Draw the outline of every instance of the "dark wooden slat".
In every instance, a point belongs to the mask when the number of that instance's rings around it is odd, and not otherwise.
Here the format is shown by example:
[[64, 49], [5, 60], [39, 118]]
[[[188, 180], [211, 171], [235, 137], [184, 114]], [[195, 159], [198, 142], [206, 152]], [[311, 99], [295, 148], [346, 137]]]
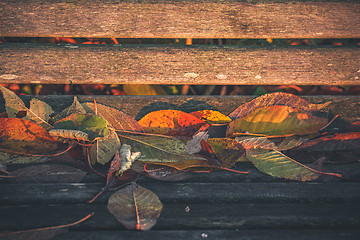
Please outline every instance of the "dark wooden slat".
[[0, 44], [0, 51], [1, 59], [0, 82], [5, 83], [82, 84], [186, 84], [206, 84], [219, 85], [223, 84], [234, 85], [280, 85], [285, 84], [308, 85], [360, 85], [360, 48], [326, 47], [322, 48], [306, 47], [275, 48], [255, 47], [242, 48], [232, 47], [182, 47], [160, 46], [120, 46], [56, 45]]
[[333, 229], [325, 230], [292, 229], [284, 230], [276, 230], [270, 229], [262, 230], [257, 229], [253, 230], [186, 230], [158, 231], [154, 230], [147, 232], [121, 231], [102, 231], [70, 232], [52, 239], [55, 240], [76, 240], [80, 239], [95, 240], [101, 239], [104, 240], [110, 240], [115, 239], [119, 240], [138, 239], [144, 240], [163, 239], [211, 239], [234, 240], [246, 240], [250, 239], [255, 240], [271, 240], [275, 239], [282, 240], [286, 240], [290, 239], [295, 240], [301, 240], [305, 239], [310, 240], [337, 240], [342, 239], [353, 240], [357, 239], [360, 234], [360, 230], [351, 229], [331, 230]]
[[[244, 204], [239, 203], [229, 204], [210, 204], [206, 203], [196, 204], [188, 204], [181, 202], [177, 204], [165, 204], [157, 225], [152, 229], [161, 230], [224, 229], [289, 229], [293, 228], [302, 229], [310, 229], [329, 228], [333, 229], [354, 228], [360, 228], [360, 208], [357, 203], [343, 204], [312, 203], [302, 204], [289, 204], [285, 203], [277, 204], [258, 204], [254, 203]], [[59, 225], [68, 223], [85, 216], [91, 212], [95, 212], [95, 215], [90, 219], [71, 228], [78, 230], [119, 230], [124, 228], [108, 211], [105, 205], [56, 205], [46, 206], [42, 205], [22, 206], [4, 206], [0, 207], [1, 213], [0, 230], [28, 229], [33, 228]], [[190, 208], [189, 212], [185, 211], [186, 206]]]
[[8, 0], [1, 1], [0, 30], [0, 36], [23, 37], [107, 37], [130, 38], [320, 38], [359, 38], [360, 20], [359, 10], [360, 4], [356, 1], [253, 1], [209, 0], [200, 2], [192, 0], [169, 1], [101, 0], [76, 1], [72, 0], [63, 1], [35, 0]]
[[[119, 109], [133, 117], [136, 117], [143, 107], [147, 106], [152, 103], [159, 102], [167, 102], [179, 106], [191, 100], [202, 101], [207, 103], [216, 108], [224, 114], [228, 114], [235, 110], [239, 106], [254, 99], [256, 97], [244, 96], [78, 96], [79, 99], [85, 101], [93, 102], [94, 98], [98, 102]], [[330, 111], [335, 114], [339, 114], [340, 117], [350, 121], [360, 120], [360, 96], [302, 96], [306, 99], [313, 103], [321, 103], [330, 101], [332, 103], [323, 111]], [[54, 96], [37, 96], [37, 98], [41, 99], [51, 105], [55, 111], [60, 111], [71, 105], [74, 96]], [[0, 99], [1, 102], [0, 107], [0, 111], [5, 111], [3, 99]], [[28, 101], [35, 96], [23, 96], [24, 101]]]
[[[149, 189], [158, 195], [161, 200], [166, 203], [183, 202], [191, 203], [212, 202], [220, 203], [231, 202], [241, 202], [245, 203], [254, 202], [266, 203], [283, 202], [332, 202], [343, 203], [356, 202], [360, 200], [360, 194], [358, 190], [360, 187], [360, 183], [297, 183], [293, 182], [265, 183], [189, 183], [155, 182], [150, 183], [142, 182], [140, 185]], [[42, 203], [65, 204], [85, 203], [99, 192], [105, 184], [99, 183], [77, 183], [75, 184], [2, 184], [0, 191], [0, 203], [5, 204], [37, 204]], [[107, 192], [98, 198], [96, 203], [103, 203], [107, 201], [112, 192]]]

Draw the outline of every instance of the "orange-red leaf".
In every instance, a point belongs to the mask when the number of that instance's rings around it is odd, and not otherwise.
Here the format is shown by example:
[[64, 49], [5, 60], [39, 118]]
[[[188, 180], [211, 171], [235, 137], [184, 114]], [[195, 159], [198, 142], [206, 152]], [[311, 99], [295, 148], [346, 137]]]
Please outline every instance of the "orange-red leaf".
[[36, 124], [31, 121], [22, 119], [10, 118], [0, 118], [0, 148], [10, 152], [21, 154], [36, 155], [49, 155], [58, 148], [58, 142], [52, 137], [49, 134], [45, 129]]
[[196, 132], [205, 124], [203, 121], [192, 115], [181, 111], [175, 110], [158, 110], [160, 111], [155, 111], [148, 114], [140, 120], [139, 119], [139, 123], [143, 128], [145, 132], [150, 133], [160, 134], [174, 136], [192, 136]]

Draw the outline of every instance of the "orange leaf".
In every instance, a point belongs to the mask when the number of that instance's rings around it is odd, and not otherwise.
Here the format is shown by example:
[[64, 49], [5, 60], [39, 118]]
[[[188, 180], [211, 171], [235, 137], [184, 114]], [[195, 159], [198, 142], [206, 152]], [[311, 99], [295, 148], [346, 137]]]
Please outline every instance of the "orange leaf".
[[55, 151], [59, 146], [58, 142], [52, 137], [49, 134], [45, 129], [36, 124], [31, 121], [22, 119], [12, 118], [0, 118], [0, 148], [5, 149], [5, 151], [21, 154], [36, 155], [49, 155], [49, 153]]
[[200, 119], [209, 124], [226, 124], [231, 122], [231, 119], [218, 111], [210, 110], [200, 110], [202, 111], [197, 111], [190, 113], [192, 115]]
[[143, 128], [145, 132], [150, 133], [160, 134], [174, 136], [192, 136], [196, 132], [205, 124], [205, 122], [190, 114], [181, 111], [175, 110], [158, 110], [160, 111], [155, 111], [148, 114], [139, 121], [139, 123]]

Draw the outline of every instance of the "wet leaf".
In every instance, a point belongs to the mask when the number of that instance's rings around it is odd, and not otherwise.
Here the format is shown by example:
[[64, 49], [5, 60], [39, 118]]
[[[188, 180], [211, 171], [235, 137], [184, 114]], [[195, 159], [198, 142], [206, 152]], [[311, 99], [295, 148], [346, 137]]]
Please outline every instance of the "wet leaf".
[[141, 119], [139, 123], [143, 128], [145, 132], [150, 133], [167, 135], [174, 136], [191, 136], [199, 130], [205, 123], [201, 120], [190, 114], [181, 111], [175, 110], [161, 110], [159, 111], [151, 112]]
[[217, 157], [222, 161], [221, 164], [224, 167], [232, 167], [234, 166], [236, 162], [247, 160], [243, 157], [245, 153], [245, 148], [239, 142], [234, 139], [224, 138], [209, 138], [207, 141], [211, 146]]
[[[34, 100], [33, 103], [33, 108], [28, 109], [25, 105], [24, 103], [15, 93], [0, 85], [0, 90], [2, 93], [5, 100], [5, 107], [7, 114], [9, 118], [16, 118], [18, 113], [22, 111], [28, 112], [27, 113], [27, 117], [31, 120], [37, 123], [41, 123], [42, 127], [44, 127], [47, 129], [51, 129], [52, 126], [43, 118], [41, 117], [47, 115], [37, 111], [37, 107], [34, 107], [34, 102], [39, 101], [41, 100]], [[50, 111], [51, 107], [45, 103], [44, 104], [44, 110]], [[41, 116], [37, 115], [41, 113]], [[35, 112], [32, 111], [35, 110]]]
[[157, 220], [159, 217], [162, 210], [162, 204], [157, 196], [153, 192], [134, 183], [133, 183], [117, 191], [110, 197], [107, 205], [108, 209], [116, 218], [116, 219], [128, 229], [131, 230], [149, 230], [155, 225]]
[[331, 102], [320, 104], [313, 104], [295, 95], [287, 93], [278, 92], [266, 94], [256, 98], [250, 102], [244, 104], [240, 106], [235, 110], [228, 116], [233, 119], [240, 118], [244, 117], [257, 108], [268, 106], [277, 105], [283, 105], [308, 111], [315, 111], [319, 110], [328, 106]]
[[270, 150], [258, 148], [254, 148], [246, 150], [246, 158], [251, 161], [258, 170], [265, 173], [275, 177], [288, 179], [302, 181], [310, 181], [316, 179], [323, 174], [332, 175], [336, 175], [336, 174], [320, 172], [304, 165], [290, 158], [278, 151], [274, 150]]
[[192, 112], [190, 114], [200, 119], [209, 124], [226, 124], [231, 122], [231, 119], [218, 111], [210, 110], [202, 110], [198, 111]]
[[80, 182], [86, 174], [86, 172], [76, 168], [65, 165], [53, 164], [46, 164], [42, 165], [37, 165], [21, 168], [11, 172], [11, 175], [16, 177], [10, 179], [11, 182], [22, 183], [75, 183]]
[[270, 135], [304, 135], [318, 132], [327, 123], [327, 119], [315, 116], [308, 112], [286, 106], [269, 106], [256, 109], [244, 117], [243, 118], [239, 118], [230, 123], [228, 128], [227, 135], [229, 137], [233, 137], [240, 133], [246, 132], [250, 133]]
[[117, 151], [119, 150], [121, 145], [118, 137], [115, 131], [110, 131], [108, 138], [96, 140], [94, 144], [91, 146], [89, 151], [90, 153], [90, 161], [92, 165], [93, 165], [97, 162], [104, 165], [112, 159]]
[[[117, 130], [129, 131], [138, 132], [143, 132], [143, 130], [139, 123], [133, 118], [132, 117], [117, 109], [103, 105], [102, 104], [96, 103], [97, 111], [97, 115], [105, 119], [111, 127]], [[83, 105], [88, 108], [89, 108], [88, 113], [90, 109], [94, 114], [95, 108], [95, 104], [90, 102], [87, 102]]]
[[0, 148], [4, 151], [18, 154], [35, 155], [50, 155], [54, 153], [59, 147], [59, 146], [63, 147], [65, 145], [60, 145], [54, 138], [50, 136], [48, 132], [43, 128], [36, 124], [31, 121], [22, 119], [10, 118], [0, 118]]
[[141, 152], [141, 155], [138, 161], [149, 163], [156, 163], [177, 162], [196, 159], [201, 160], [205, 159], [194, 155], [188, 154], [185, 147], [185, 143], [175, 138], [164, 136], [155, 135], [147, 134], [128, 134], [120, 133], [119, 136], [122, 142], [132, 146], [132, 150], [135, 152]]
[[[71, 133], [74, 129], [74, 133], [78, 131], [88, 134], [88, 140], [93, 141], [97, 139], [105, 138], [109, 135], [109, 131], [107, 128], [107, 121], [101, 117], [94, 114], [80, 114], [76, 113], [60, 120], [54, 125], [54, 129], [50, 131], [53, 135], [59, 134], [60, 137], [62, 133], [59, 131], [56, 132], [56, 130], [71, 130], [72, 131], [67, 131], [63, 131], [63, 134]], [[73, 136], [65, 136], [63, 137], [67, 138], [73, 138]], [[80, 132], [79, 135], [80, 138]]]

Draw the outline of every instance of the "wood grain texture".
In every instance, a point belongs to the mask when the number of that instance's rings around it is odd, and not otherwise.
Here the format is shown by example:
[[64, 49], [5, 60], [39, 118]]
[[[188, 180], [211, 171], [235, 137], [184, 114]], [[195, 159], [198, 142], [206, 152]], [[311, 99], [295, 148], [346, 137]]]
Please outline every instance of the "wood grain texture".
[[0, 3], [1, 10], [0, 15], [0, 36], [19, 37], [113, 37], [124, 38], [360, 38], [360, 31], [360, 3], [356, 1], [264, 1], [258, 0], [254, 1], [210, 0], [201, 1], [185, 0], [163, 1], [159, 0], [149, 1], [125, 0], [84, 0], [80, 1], [70, 0], [63, 1], [37, 0], [7, 0]]
[[249, 47], [245, 48], [231, 47], [180, 47], [143, 45], [137, 46], [131, 45], [121, 46], [58, 45], [0, 44], [0, 51], [0, 82], [5, 83], [84, 84], [185, 84], [234, 85], [281, 85], [285, 84], [306, 85], [360, 85], [360, 48], [336, 47], [325, 47], [321, 48], [307, 47], [274, 48], [268, 47]]

